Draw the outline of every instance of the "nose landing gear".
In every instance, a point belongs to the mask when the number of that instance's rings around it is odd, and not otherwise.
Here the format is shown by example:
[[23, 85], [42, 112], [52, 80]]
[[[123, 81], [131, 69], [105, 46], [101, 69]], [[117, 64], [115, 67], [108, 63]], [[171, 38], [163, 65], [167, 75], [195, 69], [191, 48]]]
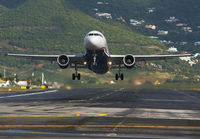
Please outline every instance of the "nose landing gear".
[[97, 65], [96, 60], [96, 55], [97, 57], [96, 53], [93, 58], [93, 66], [96, 66]]

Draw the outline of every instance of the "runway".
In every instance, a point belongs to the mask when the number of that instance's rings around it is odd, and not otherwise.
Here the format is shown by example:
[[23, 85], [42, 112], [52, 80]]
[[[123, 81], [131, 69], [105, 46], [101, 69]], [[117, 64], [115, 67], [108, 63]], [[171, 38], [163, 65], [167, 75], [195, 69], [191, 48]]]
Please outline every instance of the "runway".
[[172, 90], [139, 90], [122, 88], [118, 89], [106, 88], [98, 88], [86, 89], [58, 90], [47, 90], [37, 91], [4, 93], [0, 94], [0, 137], [7, 137], [14, 136], [19, 138], [36, 136], [42, 138], [49, 137], [92, 138], [163, 138], [200, 138], [200, 92], [187, 92]]

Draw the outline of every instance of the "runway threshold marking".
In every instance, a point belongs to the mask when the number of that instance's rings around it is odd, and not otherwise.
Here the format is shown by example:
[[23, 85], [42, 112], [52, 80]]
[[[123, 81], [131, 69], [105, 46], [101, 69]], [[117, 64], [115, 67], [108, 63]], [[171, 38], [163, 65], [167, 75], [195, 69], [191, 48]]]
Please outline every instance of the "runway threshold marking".
[[200, 129], [200, 126], [161, 126], [145, 125], [117, 125], [119, 126], [113, 125], [0, 125], [0, 128], [21, 128], [19, 127], [24, 128], [34, 128], [32, 127], [39, 128], [43, 128], [41, 127], [50, 128], [58, 128], [75, 127], [83, 127], [87, 128], [88, 127], [105, 128], [105, 127], [110, 128], [158, 128], [175, 129]]
[[10, 98], [17, 97], [26, 96], [37, 95], [51, 93], [59, 91], [57, 90], [49, 90], [51, 91], [47, 91], [35, 93], [22, 94], [16, 95], [4, 96], [0, 97], [0, 99], [5, 98]]

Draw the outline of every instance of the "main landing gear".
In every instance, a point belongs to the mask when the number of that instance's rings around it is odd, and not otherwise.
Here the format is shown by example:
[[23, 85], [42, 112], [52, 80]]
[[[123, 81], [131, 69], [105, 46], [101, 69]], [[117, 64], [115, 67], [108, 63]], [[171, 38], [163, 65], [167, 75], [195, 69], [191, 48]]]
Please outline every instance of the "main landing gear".
[[80, 80], [81, 78], [80, 72], [79, 74], [77, 70], [78, 70], [77, 65], [75, 65], [75, 66], [75, 73], [72, 74], [72, 80], [75, 80], [77, 77], [77, 80]]
[[120, 77], [121, 80], [124, 80], [124, 75], [125, 74], [121, 73], [121, 65], [119, 65], [119, 72], [115, 74], [115, 78], [117, 81]]
[[117, 81], [120, 77], [121, 80], [124, 80], [124, 76], [123, 73], [121, 74], [115, 74], [115, 78]]

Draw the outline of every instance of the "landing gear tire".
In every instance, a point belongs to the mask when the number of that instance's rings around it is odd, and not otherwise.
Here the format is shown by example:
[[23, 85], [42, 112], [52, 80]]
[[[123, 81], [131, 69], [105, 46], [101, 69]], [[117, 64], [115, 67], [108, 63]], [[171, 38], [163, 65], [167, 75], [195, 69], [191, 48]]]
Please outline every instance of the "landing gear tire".
[[119, 75], [117, 74], [115, 74], [115, 79], [118, 80], [119, 79]]
[[122, 80], [124, 80], [124, 75], [122, 74], [115, 74], [115, 79], [118, 80], [119, 80], [119, 78]]
[[77, 79], [80, 80], [81, 76], [80, 77], [80, 73], [78, 73]]
[[121, 75], [121, 65], [119, 63], [119, 70], [118, 74], [115, 74], [115, 78], [117, 81], [120, 77], [121, 80], [124, 80], [124, 77], [123, 72]]
[[75, 80], [76, 78], [75, 74], [73, 72], [72, 76], [72, 80]]
[[76, 80], [76, 77], [78, 81], [79, 80], [81, 79], [81, 76], [79, 72], [77, 75], [74, 73], [72, 75], [72, 80]]
[[124, 77], [123, 72], [120, 76], [121, 80], [124, 80]]
[[81, 77], [80, 73], [78, 73], [78, 69], [76, 63], [75, 66], [75, 73], [72, 74], [72, 80], [76, 80], [76, 77], [78, 81], [79, 79], [80, 81]]

